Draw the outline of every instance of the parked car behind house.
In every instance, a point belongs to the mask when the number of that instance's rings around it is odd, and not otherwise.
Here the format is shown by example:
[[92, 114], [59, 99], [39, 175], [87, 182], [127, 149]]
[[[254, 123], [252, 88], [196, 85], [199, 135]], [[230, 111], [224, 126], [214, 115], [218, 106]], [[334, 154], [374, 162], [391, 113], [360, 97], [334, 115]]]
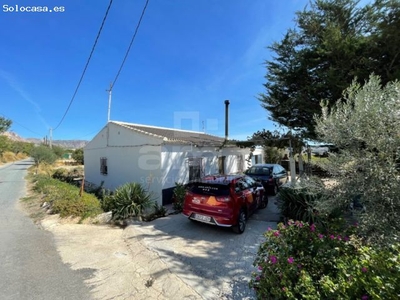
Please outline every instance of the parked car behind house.
[[286, 170], [281, 165], [277, 164], [256, 164], [244, 172], [247, 175], [258, 181], [260, 181], [266, 190], [273, 195], [276, 195], [279, 190], [280, 186], [288, 181], [288, 174]]
[[254, 213], [259, 208], [265, 208], [268, 203], [268, 198], [262, 185], [254, 180], [250, 176], [243, 175], [217, 175], [207, 176], [188, 185], [188, 191], [185, 196], [183, 212], [189, 219], [214, 225], [226, 227], [231, 227], [237, 233], [243, 233], [246, 226], [246, 221], [250, 215]]

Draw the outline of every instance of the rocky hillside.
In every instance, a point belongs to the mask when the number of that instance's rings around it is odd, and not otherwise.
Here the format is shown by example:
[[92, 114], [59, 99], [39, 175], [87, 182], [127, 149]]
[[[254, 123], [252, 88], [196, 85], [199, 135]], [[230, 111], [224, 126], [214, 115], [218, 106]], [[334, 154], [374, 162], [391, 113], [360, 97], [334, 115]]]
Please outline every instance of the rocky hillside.
[[[53, 140], [52, 142], [54, 146], [55, 145], [68, 149], [74, 149], [83, 148], [90, 141], [84, 140]], [[6, 136], [10, 139], [14, 141], [29, 142], [29, 143], [40, 144], [44, 142], [44, 140], [43, 139], [31, 138], [23, 138], [14, 132], [6, 132], [2, 134]]]

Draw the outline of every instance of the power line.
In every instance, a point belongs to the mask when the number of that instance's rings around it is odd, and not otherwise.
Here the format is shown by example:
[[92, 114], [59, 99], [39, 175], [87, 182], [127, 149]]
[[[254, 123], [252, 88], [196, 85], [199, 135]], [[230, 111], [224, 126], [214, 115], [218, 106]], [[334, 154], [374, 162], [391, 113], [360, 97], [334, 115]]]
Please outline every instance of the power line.
[[143, 9], [139, 20], [134, 33], [132, 37], [131, 41], [127, 50], [124, 58], [119, 69], [115, 78], [110, 87], [110, 90], [108, 91], [111, 91], [115, 84], [118, 78], [126, 60], [128, 56], [132, 45], [134, 41], [141, 24], [141, 22], [145, 13], [147, 7], [149, 2], [149, 0], [146, 0], [146, 2]]
[[105, 15], [103, 19], [97, 35], [93, 46], [88, 59], [85, 66], [77, 86], [68, 106], [62, 118], [58, 124], [53, 130], [54, 131], [60, 126], [68, 112], [74, 100], [82, 81], [85, 74], [90, 61], [95, 48], [104, 25], [110, 9], [112, 4], [113, 0], [110, 0], [110, 2], [106, 11]]
[[14, 123], [27, 130], [30, 132], [35, 134], [36, 135], [40, 136], [43, 134], [38, 133], [34, 131], [33, 131], [27, 127], [21, 124], [14, 120], [11, 120], [11, 118], [10, 118], [3, 114], [0, 114], [5, 118], [10, 120], [12, 121], [13, 125]]

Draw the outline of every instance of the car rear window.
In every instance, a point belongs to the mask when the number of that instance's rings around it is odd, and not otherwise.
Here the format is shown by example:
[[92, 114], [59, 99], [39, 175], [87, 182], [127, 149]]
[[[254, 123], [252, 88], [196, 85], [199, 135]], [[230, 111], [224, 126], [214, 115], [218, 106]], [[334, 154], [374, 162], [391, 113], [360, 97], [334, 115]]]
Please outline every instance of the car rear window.
[[270, 168], [268, 167], [252, 167], [248, 170], [250, 171], [246, 174], [255, 175], [270, 175]]
[[192, 193], [204, 195], [221, 196], [225, 196], [230, 194], [229, 187], [229, 185], [225, 184], [216, 184], [198, 183], [194, 183], [189, 189]]

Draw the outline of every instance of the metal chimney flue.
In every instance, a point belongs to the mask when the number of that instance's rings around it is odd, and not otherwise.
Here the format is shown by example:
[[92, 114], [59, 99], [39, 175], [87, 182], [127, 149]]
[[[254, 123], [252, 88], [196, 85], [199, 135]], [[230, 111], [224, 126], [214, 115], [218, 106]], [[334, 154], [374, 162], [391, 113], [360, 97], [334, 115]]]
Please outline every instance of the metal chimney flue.
[[225, 100], [225, 129], [225, 139], [228, 140], [228, 132], [229, 116], [229, 106], [230, 102], [229, 100]]

